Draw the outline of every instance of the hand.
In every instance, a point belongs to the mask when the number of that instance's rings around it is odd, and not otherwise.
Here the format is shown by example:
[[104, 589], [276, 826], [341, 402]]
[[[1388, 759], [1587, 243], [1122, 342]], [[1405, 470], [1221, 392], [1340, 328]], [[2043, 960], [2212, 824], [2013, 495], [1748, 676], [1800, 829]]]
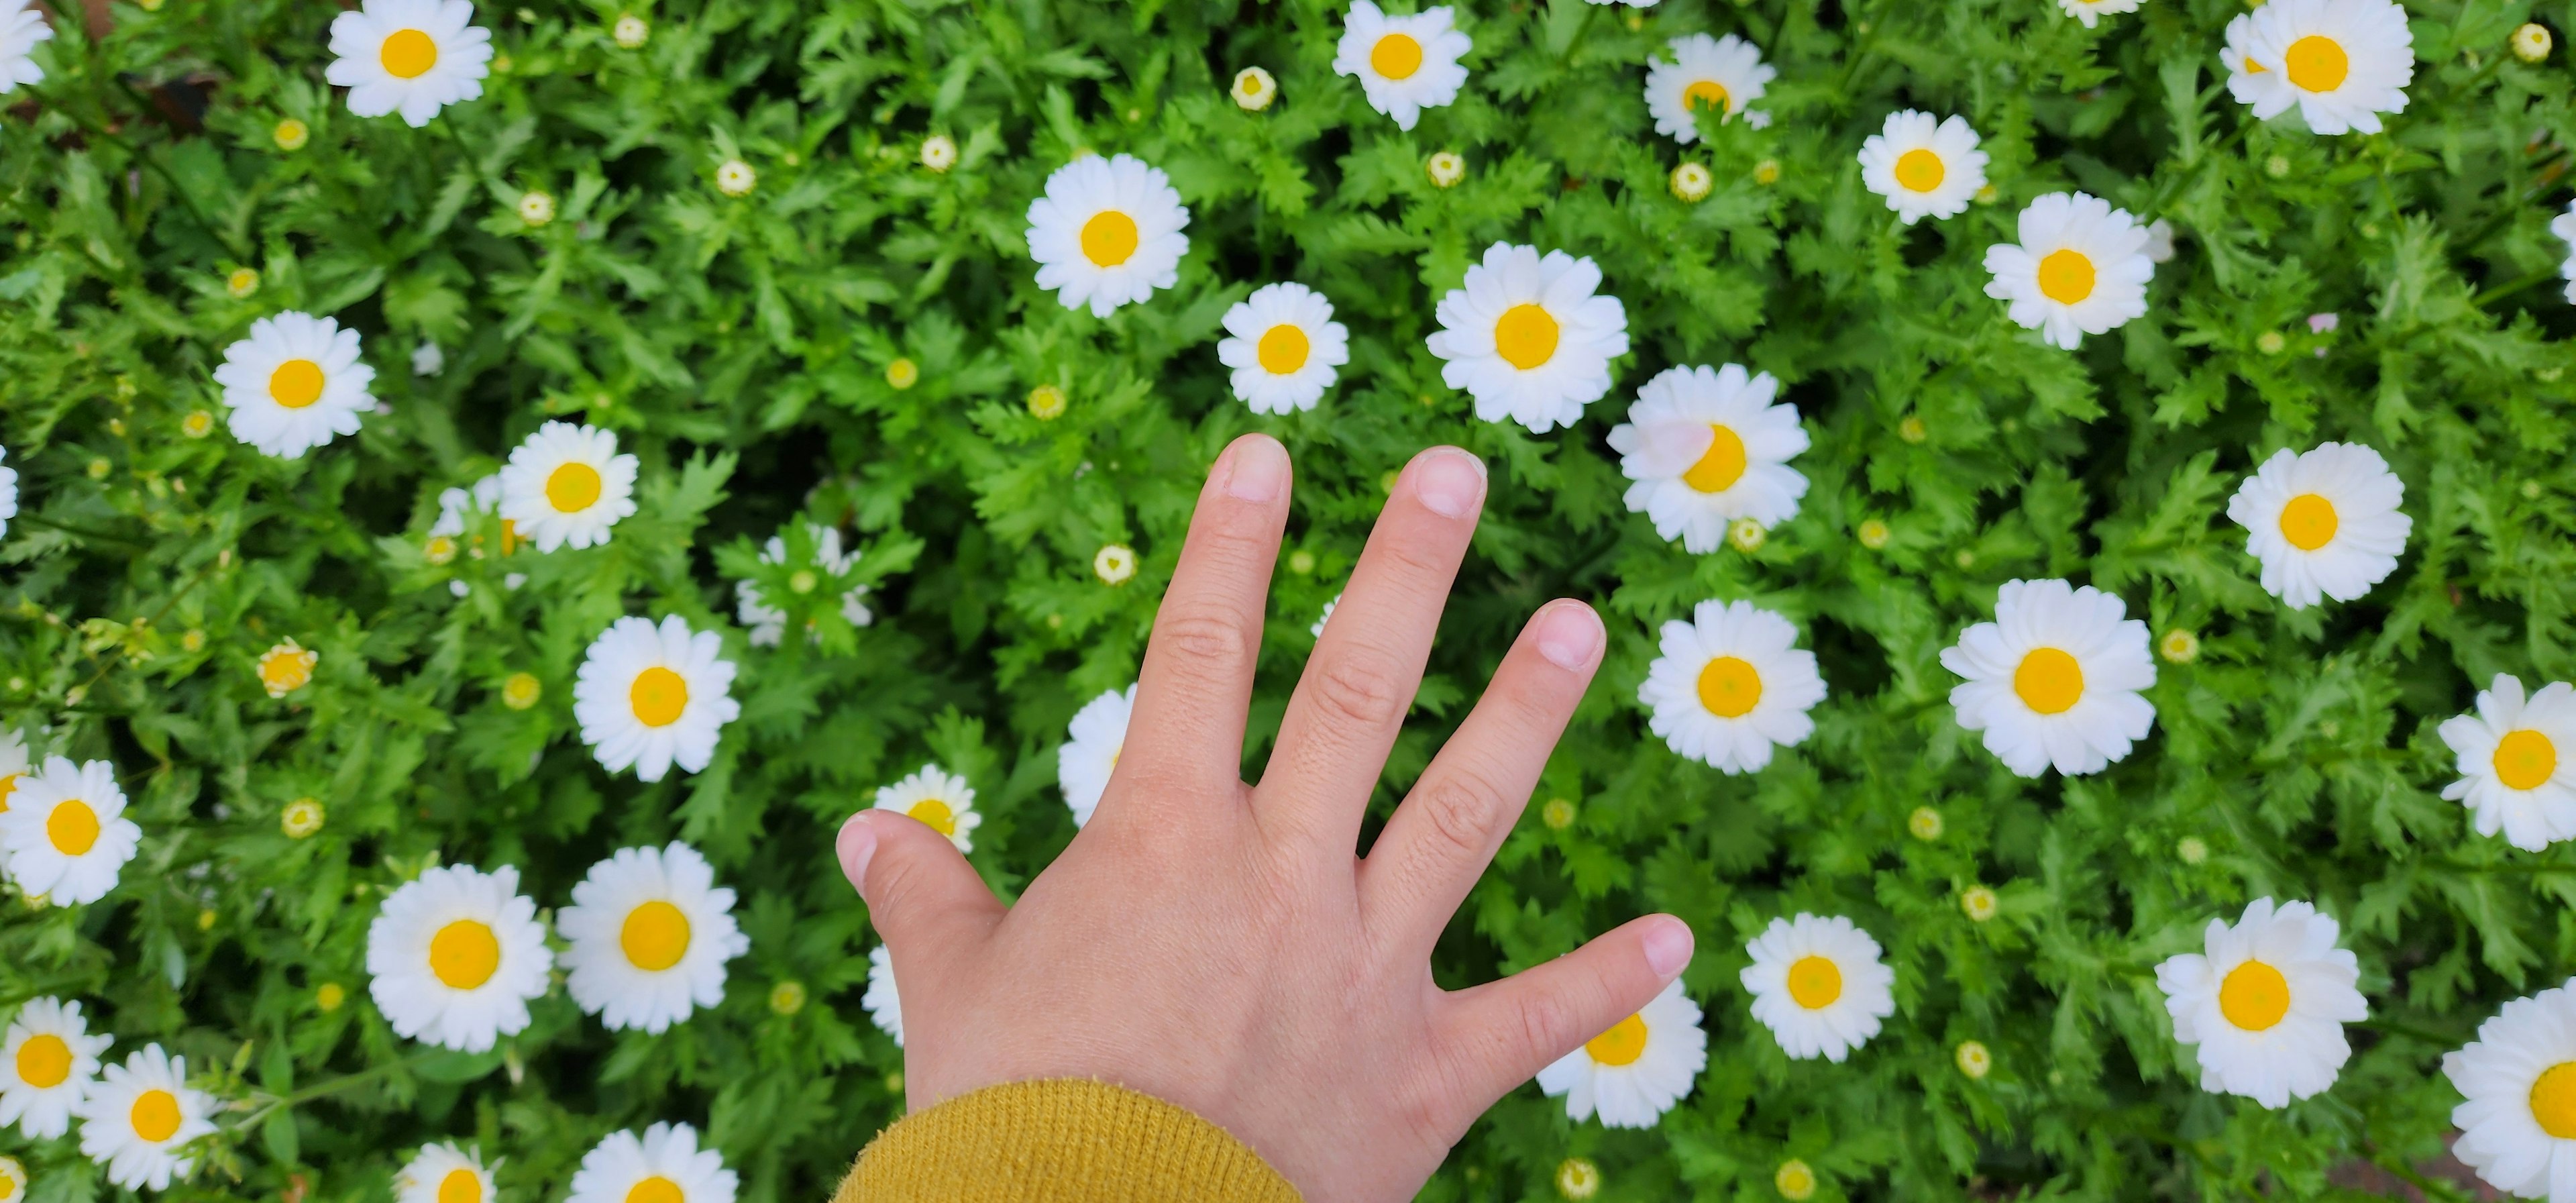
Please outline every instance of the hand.
[[1692, 933], [1672, 916], [1638, 918], [1560, 959], [1500, 981], [1451, 993], [1434, 984], [1428, 959], [1435, 942], [1521, 812], [1606, 647], [1600, 618], [1573, 599], [1542, 606], [1511, 649], [1478, 705], [1420, 778], [1364, 860], [1354, 854], [1365, 807], [1419, 683], [1446, 597], [1478, 519], [1486, 488], [1484, 464], [1456, 447], [1426, 450], [1405, 469], [1295, 691], [1261, 783], [1237, 779], [1270, 578], [1289, 508], [1290, 462], [1274, 439], [1245, 435], [1213, 467], [1147, 649], [1127, 740], [1094, 818], [1012, 907], [1004, 908], [943, 836], [895, 811], [865, 810], [842, 827], [837, 853], [890, 947], [906, 1025], [906, 1087], [916, 1108], [1001, 1082], [1092, 1077], [1165, 1099], [1226, 1128], [1317, 1203], [1410, 1198], [1483, 1109], [1548, 1064], [1641, 1008], [1688, 963]]

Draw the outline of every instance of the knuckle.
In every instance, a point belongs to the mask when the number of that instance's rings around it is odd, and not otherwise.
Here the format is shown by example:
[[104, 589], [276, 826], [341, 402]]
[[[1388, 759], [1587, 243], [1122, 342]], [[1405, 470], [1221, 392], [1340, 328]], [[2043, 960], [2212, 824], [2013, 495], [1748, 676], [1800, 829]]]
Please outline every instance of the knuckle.
[[1372, 728], [1389, 724], [1400, 718], [1408, 698], [1397, 677], [1381, 667], [1391, 659], [1372, 649], [1353, 649], [1351, 653], [1337, 658], [1320, 668], [1314, 680], [1314, 701], [1327, 717], [1349, 724]]
[[1248, 653], [1249, 641], [1241, 623], [1229, 617], [1206, 611], [1185, 610], [1166, 615], [1158, 625], [1153, 638], [1155, 643], [1182, 660], [1205, 665], [1230, 664], [1241, 660]]
[[1485, 853], [1497, 819], [1508, 804], [1503, 794], [1482, 774], [1472, 770], [1462, 769], [1442, 773], [1412, 800], [1419, 805], [1429, 835], [1437, 842], [1438, 851], [1464, 859], [1481, 857]]
[[1554, 991], [1534, 991], [1526, 993], [1518, 1002], [1518, 1027], [1522, 1058], [1533, 1063], [1551, 1061], [1591, 1034], [1578, 1032], [1580, 1019], [1572, 1002]]

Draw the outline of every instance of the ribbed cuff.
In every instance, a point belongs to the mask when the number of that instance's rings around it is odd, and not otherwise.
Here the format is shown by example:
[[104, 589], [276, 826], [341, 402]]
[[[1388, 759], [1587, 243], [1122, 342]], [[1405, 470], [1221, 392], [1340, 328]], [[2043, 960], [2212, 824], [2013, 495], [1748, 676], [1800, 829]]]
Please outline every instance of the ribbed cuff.
[[909, 1116], [880, 1133], [861, 1154], [835, 1195], [834, 1203], [1299, 1203], [1302, 1196], [1253, 1151], [1220, 1128], [1179, 1107], [1141, 1093], [1095, 1081], [1060, 1079], [986, 1087]]

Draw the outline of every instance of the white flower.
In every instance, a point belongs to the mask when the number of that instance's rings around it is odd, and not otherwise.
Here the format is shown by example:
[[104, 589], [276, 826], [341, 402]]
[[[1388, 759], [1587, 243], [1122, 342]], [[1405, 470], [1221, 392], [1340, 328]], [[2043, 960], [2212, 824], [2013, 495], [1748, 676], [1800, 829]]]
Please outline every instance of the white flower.
[[1136, 553], [1124, 545], [1112, 543], [1103, 545], [1096, 553], [1092, 565], [1094, 573], [1103, 583], [1113, 586], [1121, 585], [1134, 576], [1138, 565]]
[[1179, 261], [1187, 253], [1189, 213], [1164, 172], [1124, 153], [1107, 159], [1089, 154], [1055, 170], [1046, 181], [1045, 195], [1030, 202], [1027, 212], [1026, 246], [1039, 267], [1035, 277], [1039, 288], [1056, 291], [1061, 304], [1070, 310], [1088, 304], [1095, 317], [1105, 317], [1124, 304], [1146, 301], [1156, 289], [1175, 286]]
[[2359, 599], [2393, 572], [2411, 530], [2411, 519], [2399, 509], [2405, 487], [2376, 450], [2357, 444], [2325, 443], [2301, 455], [2279, 449], [2242, 483], [2229, 502], [2227, 516], [2248, 530], [2247, 550], [2261, 562], [2261, 586], [2295, 611], [2317, 605], [2324, 597], [2344, 602]]
[[1266, 110], [1277, 98], [1277, 84], [1271, 74], [1258, 65], [1240, 70], [1230, 86], [1230, 94], [1235, 103], [1244, 110], [1254, 112]]
[[745, 161], [736, 158], [726, 160], [716, 169], [715, 180], [718, 190], [725, 196], [738, 198], [749, 194], [756, 187], [758, 176], [756, 170]]
[[1217, 343], [1219, 361], [1231, 370], [1233, 392], [1257, 414], [1279, 414], [1312, 409], [1337, 378], [1337, 369], [1349, 360], [1347, 330], [1333, 319], [1333, 306], [1324, 296], [1301, 284], [1291, 282], [1266, 285], [1231, 307], [1222, 319], [1229, 336]]
[[576, 675], [574, 712], [584, 743], [592, 747], [601, 765], [612, 773], [632, 767], [645, 782], [660, 781], [674, 764], [690, 774], [704, 770], [711, 761], [723, 725], [740, 716], [740, 705], [728, 695], [737, 667], [721, 657], [721, 639], [713, 632], [693, 632], [685, 620], [674, 614], [657, 624], [636, 616], [621, 617], [592, 642]]
[[[5, 534], [8, 520], [16, 516], [18, 508], [17, 474], [14, 469], [0, 466], [0, 534]], [[5, 448], [0, 448], [0, 458], [5, 458]]]
[[876, 1026], [890, 1037], [899, 1048], [904, 1044], [903, 1020], [899, 996], [891, 964], [889, 948], [881, 943], [870, 950], [867, 985], [861, 1000]]
[[1644, 98], [1657, 131], [1687, 146], [1700, 138], [1694, 115], [1694, 109], [1715, 109], [1728, 121], [1741, 114], [1757, 129], [1767, 123], [1767, 115], [1746, 112], [1747, 107], [1761, 98], [1777, 71], [1762, 62], [1759, 48], [1733, 34], [1715, 39], [1702, 32], [1672, 39], [1669, 44], [1674, 60], [1649, 59]]
[[959, 156], [959, 150], [952, 138], [935, 134], [923, 139], [918, 154], [919, 161], [924, 168], [934, 172], [943, 173], [955, 166]]
[[1317, 619], [1310, 628], [1310, 635], [1319, 640], [1327, 623], [1337, 607], [1342, 595], [1338, 592], [1334, 597], [1326, 602], [1322, 608]]
[[556, 203], [551, 194], [538, 190], [532, 190], [523, 194], [517, 203], [516, 209], [524, 224], [534, 227], [540, 227], [551, 222], [556, 214]]
[[2389, 0], [2271, 0], [2253, 11], [2236, 16], [2229, 25], [2220, 58], [2229, 71], [2229, 92], [2259, 119], [2269, 119], [2296, 105], [2311, 131], [2321, 135], [2382, 132], [2379, 114], [2403, 112], [2413, 72], [2412, 38], [2404, 9]]
[[1443, 107], [1454, 101], [1469, 74], [1459, 60], [1473, 47], [1470, 38], [1456, 28], [1453, 10], [1447, 6], [1434, 7], [1409, 16], [1389, 16], [1370, 0], [1353, 0], [1332, 66], [1337, 75], [1357, 77], [1371, 106], [1408, 132], [1417, 124], [1421, 109]]
[[28, 897], [43, 897], [60, 907], [97, 901], [117, 884], [122, 866], [134, 856], [142, 833], [137, 825], [125, 817], [126, 799], [115, 778], [113, 765], [105, 761], [74, 762], [59, 756], [47, 758], [41, 771], [20, 779], [0, 814], [0, 853], [5, 853], [8, 875]]
[[1989, 157], [1980, 148], [1980, 137], [1964, 119], [1956, 115], [1937, 121], [1930, 113], [1908, 110], [1889, 114], [1880, 133], [1867, 137], [1858, 155], [1865, 187], [1886, 199], [1888, 205], [1908, 226], [1925, 216], [1948, 218], [1964, 212], [1987, 181], [1985, 170]]
[[492, 1175], [476, 1154], [466, 1151], [449, 1141], [423, 1145], [415, 1156], [399, 1170], [394, 1181], [395, 1203], [493, 1203], [495, 1190]]
[[472, 516], [497, 512], [502, 494], [501, 479], [497, 472], [476, 480], [469, 488], [449, 488], [442, 491], [439, 497], [440, 514], [429, 529], [429, 534], [456, 537], [464, 535]]
[[2160, 218], [2147, 226], [2147, 238], [2142, 251], [2151, 262], [2161, 264], [2174, 258], [2176, 230], [2169, 220]]
[[2025, 328], [2042, 330], [2047, 341], [2063, 349], [2076, 350], [2084, 334], [2102, 334], [2146, 313], [2145, 288], [2155, 269], [2144, 253], [2147, 235], [2131, 215], [2081, 192], [2048, 194], [2033, 201], [2017, 218], [2020, 243], [1989, 246], [1983, 264], [1993, 277], [1984, 289], [1990, 297], [2007, 302], [2010, 319]]
[[577, 549], [608, 543], [612, 526], [637, 510], [632, 494], [639, 461], [632, 454], [619, 454], [614, 433], [591, 426], [549, 420], [512, 451], [501, 473], [500, 515], [514, 523], [517, 534], [547, 553], [567, 544]]
[[2088, 29], [2095, 28], [2098, 20], [2101, 16], [2133, 12], [2140, 6], [2141, 0], [2059, 0], [2060, 7], [2068, 15], [2078, 20]]
[[1086, 824], [1100, 800], [1121, 752], [1131, 716], [1136, 686], [1131, 685], [1124, 691], [1113, 690], [1102, 693], [1084, 705], [1071, 720], [1067, 742], [1058, 748], [1059, 784], [1078, 828]]
[[1739, 981], [1754, 996], [1750, 1013], [1770, 1030], [1782, 1050], [1795, 1060], [1823, 1056], [1839, 1064], [1880, 1030], [1882, 1020], [1893, 1014], [1893, 971], [1881, 961], [1881, 946], [1844, 917], [1822, 918], [1802, 912], [1790, 920], [1775, 919], [1746, 948], [1753, 962], [1740, 972]]
[[360, 10], [340, 13], [331, 24], [329, 50], [336, 56], [324, 75], [329, 84], [349, 88], [348, 105], [353, 115], [367, 118], [396, 112], [413, 128], [423, 127], [446, 105], [479, 98], [492, 54], [489, 31], [471, 24], [473, 5], [465, 0], [364, 0]]
[[410, 362], [416, 376], [425, 377], [437, 376], [445, 367], [445, 354], [433, 340], [423, 339], [414, 349]]
[[1660, 630], [1660, 652], [1639, 689], [1639, 702], [1651, 710], [1650, 729], [1678, 754], [1733, 774], [1758, 771], [1770, 764], [1775, 746], [1795, 746], [1815, 730], [1808, 713], [1827, 693], [1812, 653], [1794, 647], [1799, 632], [1786, 618], [1743, 601], [1725, 603], [1712, 600], [1697, 604], [1691, 622], [1667, 621]]
[[[0, 812], [5, 812], [11, 795], [31, 768], [29, 751], [23, 736], [14, 728], [0, 727]], [[5, 857], [5, 850], [0, 850], [0, 857]]]
[[617, 18], [612, 28], [612, 37], [616, 45], [622, 49], [633, 50], [641, 48], [649, 40], [650, 28], [646, 20], [631, 14], [623, 14]]
[[2213, 918], [2205, 931], [2205, 953], [2180, 954], [2160, 964], [2155, 973], [2179, 1042], [2196, 1045], [2204, 1090], [2241, 1095], [2276, 1109], [2329, 1088], [2350, 1053], [2342, 1025], [2367, 1019], [2367, 1004], [2357, 989], [2358, 967], [2353, 952], [2336, 947], [2339, 925], [2304, 901], [2276, 905], [2268, 896], [2251, 902], [2235, 927]]
[[2490, 837], [2501, 830], [2515, 847], [2537, 853], [2555, 841], [2576, 838], [2576, 766], [2562, 750], [2576, 751], [2576, 688], [2562, 682], [2547, 684], [2526, 702], [2522, 683], [2512, 675], [2496, 674], [2489, 689], [2477, 693], [2476, 714], [2456, 716], [2442, 723], [2438, 733], [2456, 755], [2456, 770], [2463, 776], [2443, 790], [2444, 799], [2463, 800], [2473, 812], [2476, 832]]
[[101, 1057], [113, 1043], [110, 1035], [89, 1035], [80, 1003], [47, 996], [34, 998], [22, 1005], [0, 1039], [0, 1124], [13, 1124], [28, 1139], [50, 1139], [64, 1135], [74, 1110], [101, 1071]]
[[584, 1156], [571, 1182], [568, 1203], [734, 1203], [738, 1184], [737, 1173], [725, 1166], [719, 1151], [699, 1149], [697, 1131], [688, 1124], [654, 1123], [639, 1137], [628, 1131], [612, 1132]]
[[1585, 406], [1610, 390], [1609, 360], [1629, 350], [1625, 312], [1616, 297], [1596, 295], [1603, 278], [1593, 260], [1498, 242], [1488, 248], [1481, 263], [1468, 267], [1462, 285], [1439, 300], [1434, 313], [1443, 328], [1427, 337], [1429, 353], [1444, 360], [1442, 381], [1473, 396], [1478, 418], [1488, 421], [1516, 420], [1536, 434], [1579, 421]]
[[2488, 1184], [2522, 1198], [2576, 1199], [2576, 981], [2504, 1004], [2499, 1013], [2479, 1026], [2476, 1040], [2443, 1058], [2443, 1072], [2465, 1099], [2451, 1114], [2451, 1123], [2462, 1132], [2451, 1152]]
[[109, 1181], [130, 1190], [162, 1190], [194, 1168], [194, 1158], [180, 1155], [182, 1147], [217, 1130], [209, 1117], [216, 1104], [210, 1096], [185, 1084], [185, 1058], [168, 1056], [156, 1042], [130, 1055], [123, 1064], [106, 1066], [99, 1081], [92, 1084], [75, 1110], [81, 1121], [80, 1146], [83, 1153], [106, 1168]]
[[714, 885], [714, 870], [701, 854], [683, 843], [673, 842], [662, 848], [626, 847], [593, 867], [571, 892], [572, 904], [557, 915], [557, 930], [570, 946], [564, 957], [568, 991], [585, 1012], [597, 1014], [608, 1029], [641, 1028], [654, 1034], [688, 1018], [695, 1007], [714, 1007], [722, 1001], [727, 961], [748, 951], [749, 943], [733, 919], [734, 890]]
[[[736, 583], [738, 621], [748, 629], [748, 641], [754, 646], [777, 646], [783, 638], [787, 616], [784, 610], [768, 604], [758, 583], [746, 579]], [[839, 529], [810, 523], [807, 528], [813, 543], [816, 566], [836, 578], [848, 574], [856, 564], [857, 554], [843, 550]], [[840, 615], [854, 626], [871, 626], [873, 613], [863, 602], [869, 588], [858, 584], [842, 593]], [[783, 536], [772, 536], [765, 544], [759, 560], [764, 563], [784, 564], [789, 553]], [[810, 619], [806, 625], [809, 642], [819, 643], [821, 634]]]
[[1983, 745], [2017, 775], [2036, 778], [2052, 765], [2067, 776], [2096, 773], [2128, 755], [2133, 744], [2151, 731], [2155, 710], [2140, 692], [2156, 683], [2146, 624], [2126, 617], [2120, 597], [2059, 580], [2013, 581], [2000, 586], [1994, 621], [1973, 624], [1962, 633], [1958, 644], [1939, 653], [1943, 665], [1966, 680], [1951, 691], [1950, 700], [1962, 729], [1984, 732]]
[[22, 85], [40, 83], [45, 77], [42, 67], [35, 62], [33, 55], [35, 47], [54, 38], [54, 32], [32, 0], [28, 0], [14, 11], [0, 18], [0, 95], [6, 95]]
[[1547, 1097], [1565, 1096], [1568, 1117], [1578, 1121], [1598, 1115], [1603, 1126], [1617, 1128], [1650, 1128], [1688, 1092], [1707, 1062], [1707, 1036], [1701, 1025], [1702, 1011], [1684, 994], [1679, 980], [1674, 980], [1642, 1009], [1540, 1071], [1536, 1080]]
[[1811, 445], [1794, 406], [1773, 403], [1779, 382], [1767, 372], [1748, 375], [1743, 366], [1730, 363], [1720, 368], [1676, 366], [1658, 374], [1641, 389], [1626, 422], [1613, 428], [1607, 441], [1621, 456], [1621, 472], [1633, 482], [1624, 495], [1628, 510], [1647, 514], [1661, 537], [1680, 540], [1688, 553], [1715, 552], [1735, 519], [1749, 518], [1767, 528], [1794, 518], [1809, 482], [1786, 463]]
[[289, 311], [253, 322], [247, 337], [228, 346], [212, 377], [222, 386], [229, 428], [238, 440], [272, 456], [293, 459], [342, 435], [354, 435], [360, 428], [360, 414], [376, 404], [369, 390], [375, 369], [360, 361], [360, 337], [356, 331], [339, 327], [334, 319]]
[[933, 764], [875, 792], [873, 807], [904, 813], [948, 837], [961, 853], [972, 851], [971, 833], [981, 824], [981, 816], [972, 809], [976, 793], [965, 778], [951, 775]]
[[366, 963], [372, 997], [396, 1034], [452, 1049], [480, 1053], [493, 1047], [499, 1036], [516, 1034], [530, 1023], [527, 1001], [546, 993], [553, 962], [533, 901], [517, 892], [518, 871], [508, 865], [488, 873], [465, 865], [430, 868], [386, 897], [368, 930]]
[[2562, 263], [2561, 276], [2568, 281], [2564, 294], [2570, 303], [2576, 303], [2576, 202], [2571, 202], [2569, 209], [2551, 220], [2549, 230], [2567, 244], [2568, 254]]

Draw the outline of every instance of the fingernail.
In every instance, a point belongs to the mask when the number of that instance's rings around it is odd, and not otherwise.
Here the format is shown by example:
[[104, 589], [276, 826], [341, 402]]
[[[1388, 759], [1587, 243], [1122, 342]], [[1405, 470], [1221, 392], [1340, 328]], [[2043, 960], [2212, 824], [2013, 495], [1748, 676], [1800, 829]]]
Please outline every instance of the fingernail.
[[1578, 602], [1567, 601], [1552, 604], [1541, 617], [1536, 634], [1537, 649], [1550, 662], [1569, 671], [1582, 671], [1591, 665], [1602, 649], [1606, 634], [1599, 618], [1589, 607]]
[[1239, 440], [1229, 452], [1229, 474], [1224, 488], [1228, 495], [1239, 500], [1260, 503], [1273, 502], [1280, 494], [1288, 475], [1289, 459], [1283, 446], [1267, 436], [1253, 435]]
[[1482, 460], [1458, 448], [1440, 447], [1422, 457], [1417, 474], [1416, 491], [1424, 505], [1440, 515], [1454, 518], [1467, 515], [1477, 505], [1485, 488], [1486, 468]]
[[836, 854], [846, 878], [854, 889], [864, 894], [865, 873], [877, 845], [877, 836], [867, 819], [867, 811], [861, 811], [844, 822], [836, 838]]
[[1674, 917], [1662, 916], [1643, 935], [1643, 951], [1649, 967], [1658, 977], [1668, 979], [1678, 974], [1691, 959], [1694, 947], [1694, 937], [1688, 925]]

